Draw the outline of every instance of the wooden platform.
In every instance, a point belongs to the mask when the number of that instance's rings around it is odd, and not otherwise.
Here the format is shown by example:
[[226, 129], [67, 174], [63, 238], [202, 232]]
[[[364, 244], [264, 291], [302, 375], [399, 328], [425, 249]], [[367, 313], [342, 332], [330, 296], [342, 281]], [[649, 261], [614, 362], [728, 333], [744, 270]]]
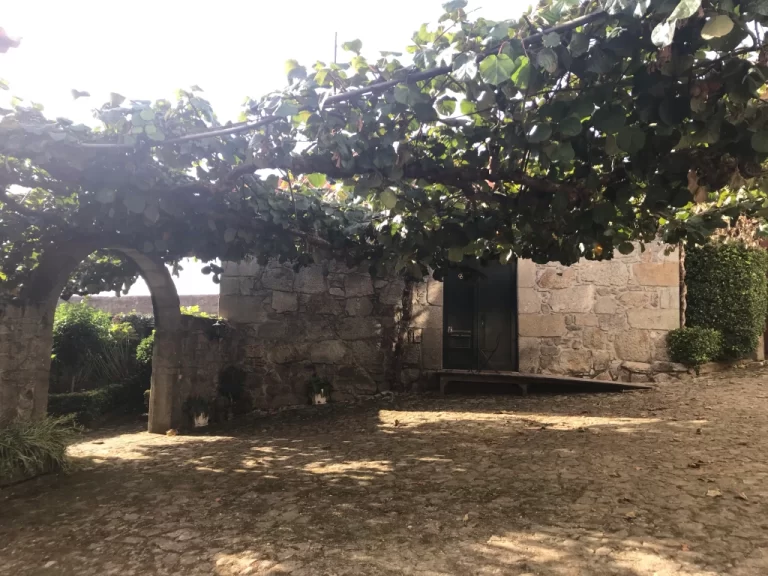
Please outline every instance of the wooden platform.
[[621, 382], [616, 382], [565, 376], [538, 374], [527, 374], [510, 371], [475, 371], [448, 369], [438, 370], [441, 394], [445, 394], [446, 385], [450, 382], [467, 382], [513, 384], [517, 386], [523, 394], [527, 394], [530, 385], [548, 385], [580, 387], [594, 391], [603, 391], [608, 392], [626, 390], [651, 389], [651, 386]]

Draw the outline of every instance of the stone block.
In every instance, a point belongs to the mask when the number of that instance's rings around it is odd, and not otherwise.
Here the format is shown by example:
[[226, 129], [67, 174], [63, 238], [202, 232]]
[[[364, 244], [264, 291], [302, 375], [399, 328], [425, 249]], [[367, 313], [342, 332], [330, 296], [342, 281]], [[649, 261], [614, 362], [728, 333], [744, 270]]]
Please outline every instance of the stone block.
[[428, 306], [418, 308], [414, 306], [411, 317], [410, 326], [442, 331], [443, 318], [442, 307]]
[[536, 275], [537, 265], [532, 260], [526, 259], [517, 259], [517, 282], [518, 288], [529, 287], [535, 287], [536, 283]]
[[560, 270], [548, 267], [538, 279], [538, 286], [545, 289], [564, 289], [572, 287], [575, 283], [576, 279], [575, 269], [571, 268]]
[[600, 329], [595, 327], [587, 327], [582, 330], [582, 342], [583, 346], [592, 350], [601, 350], [605, 348], [606, 344], [606, 333]]
[[346, 301], [346, 313], [350, 316], [369, 316], [373, 310], [373, 305], [369, 297], [363, 297], [361, 298], [351, 298]]
[[598, 323], [600, 328], [610, 332], [617, 332], [625, 330], [628, 328], [626, 313], [622, 311], [612, 314], [602, 314], [598, 315]]
[[335, 364], [341, 362], [348, 354], [347, 348], [341, 340], [326, 340], [311, 344], [310, 349], [310, 358], [313, 363], [330, 364]]
[[424, 341], [421, 346], [421, 367], [428, 370], [438, 370], [442, 368], [442, 355], [443, 351], [441, 334], [439, 334], [440, 338], [436, 341], [432, 341], [430, 342]]
[[590, 285], [584, 286], [573, 286], [566, 289], [553, 291], [550, 297], [549, 304], [554, 312], [571, 312], [584, 313], [592, 311], [595, 295], [594, 290], [594, 286]]
[[344, 288], [332, 287], [329, 290], [329, 294], [333, 296], [345, 296], [345, 293], [343, 289]]
[[434, 306], [443, 306], [443, 289], [444, 283], [430, 278], [427, 282], [427, 303]]
[[536, 314], [519, 314], [518, 319], [520, 337], [551, 337], [564, 336], [567, 331], [565, 323], [565, 315], [561, 314], [552, 314], [548, 315]]
[[239, 295], [240, 293], [240, 278], [235, 276], [222, 276], [219, 287], [219, 292], [220, 296]]
[[[382, 369], [386, 359], [386, 350], [383, 349], [380, 342], [372, 340], [355, 341], [347, 342], [346, 346], [350, 351], [355, 363], [365, 368], [369, 371], [378, 371]], [[411, 345], [405, 354], [406, 360], [411, 350], [416, 350], [416, 355], [415, 362], [418, 363], [418, 346]]]
[[627, 311], [627, 316], [630, 327], [639, 329], [670, 330], [679, 328], [679, 314], [677, 310], [636, 309]]
[[629, 271], [627, 263], [616, 261], [582, 261], [579, 265], [579, 277], [582, 282], [586, 282], [602, 286], [626, 286], [629, 278]]
[[264, 271], [261, 280], [262, 286], [267, 289], [289, 292], [293, 289], [295, 274], [291, 269], [280, 267], [275, 268], [269, 268]]
[[283, 321], [275, 322], [277, 321], [269, 321], [258, 325], [257, 328], [257, 337], [264, 339], [281, 339], [285, 337], [288, 331], [288, 324]]
[[618, 305], [615, 299], [611, 296], [599, 296], [596, 301], [594, 308], [594, 312], [598, 314], [615, 314], [618, 310]]
[[620, 295], [618, 299], [621, 304], [628, 308], [641, 308], [649, 304], [650, 300], [650, 296], [647, 292], [637, 291], [629, 291]]
[[679, 286], [679, 266], [677, 262], [642, 262], [633, 265], [633, 273], [634, 277], [640, 285], [647, 286]]
[[647, 383], [652, 382], [652, 378], [649, 374], [641, 373], [636, 373], [630, 372], [630, 383]]
[[347, 340], [353, 340], [380, 337], [382, 330], [382, 325], [378, 319], [370, 317], [349, 317], [343, 319], [339, 326], [339, 334], [342, 339]]
[[622, 367], [632, 373], [638, 373], [647, 374], [652, 372], [652, 364], [643, 362], [627, 361], [622, 363]]
[[517, 305], [519, 314], [537, 314], [541, 312], [541, 297], [539, 292], [532, 288], [519, 288], [518, 291]]
[[292, 312], [298, 311], [298, 295], [294, 292], [284, 292], [276, 290], [272, 292], [272, 309], [279, 313]]
[[344, 282], [345, 295], [348, 297], [353, 297], [366, 296], [374, 294], [374, 289], [372, 280], [370, 275], [356, 274], [345, 275]]
[[340, 367], [332, 380], [333, 395], [341, 399], [345, 393], [352, 397], [370, 395], [377, 393], [377, 386], [375, 382], [365, 370], [358, 366], [349, 365]]
[[283, 345], [276, 345], [268, 348], [267, 359], [271, 362], [278, 364], [285, 364], [299, 360], [296, 347], [291, 344], [285, 344]]
[[540, 339], [536, 338], [521, 337], [518, 342], [519, 360], [519, 371], [523, 373], [538, 373], [540, 368]]
[[670, 309], [679, 310], [680, 306], [680, 292], [679, 287], [671, 287], [658, 289], [660, 308], [665, 309]]
[[581, 375], [588, 374], [592, 368], [592, 351], [585, 349], [576, 350], [572, 349], [565, 349], [561, 351], [556, 363], [550, 368], [554, 371], [568, 374]]
[[687, 372], [688, 368], [684, 365], [679, 363], [662, 361], [656, 361], [651, 363], [651, 368], [653, 372], [666, 373], [672, 373]]
[[294, 290], [299, 293], [318, 294], [326, 292], [328, 288], [325, 275], [321, 266], [313, 265], [300, 269], [294, 280]]
[[397, 279], [387, 283], [387, 285], [379, 292], [379, 302], [384, 305], [393, 306], [402, 305], [402, 302], [405, 285], [403, 279]]
[[603, 350], [597, 350], [592, 352], [593, 364], [593, 369], [596, 371], [604, 371], [609, 369], [611, 358], [610, 352]]
[[616, 357], [624, 361], [647, 362], [651, 360], [651, 345], [650, 336], [647, 331], [639, 330], [620, 332], [614, 337], [614, 346]]
[[219, 312], [220, 316], [232, 322], [241, 323], [257, 323], [265, 321], [268, 315], [264, 307], [264, 298], [261, 296], [244, 296], [230, 295], [225, 297], [221, 297], [219, 303]]
[[225, 276], [257, 276], [261, 274], [262, 268], [255, 259], [249, 259], [238, 262], [232, 262], [226, 261], [221, 264], [224, 270], [223, 275]]
[[303, 310], [309, 315], [341, 315], [343, 311], [342, 305], [338, 300], [328, 293], [314, 294], [309, 295], [305, 294], [301, 295], [300, 300], [304, 307]]
[[573, 314], [575, 325], [580, 326], [599, 326], [599, 318], [594, 314]]
[[602, 381], [612, 381], [613, 379], [610, 374], [610, 373], [606, 371], [594, 376], [594, 379]]

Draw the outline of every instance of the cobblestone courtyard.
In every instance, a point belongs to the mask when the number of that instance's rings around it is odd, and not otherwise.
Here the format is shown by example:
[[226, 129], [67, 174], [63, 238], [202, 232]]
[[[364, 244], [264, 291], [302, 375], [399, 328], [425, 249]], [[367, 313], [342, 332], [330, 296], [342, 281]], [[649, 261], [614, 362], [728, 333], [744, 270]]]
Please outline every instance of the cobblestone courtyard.
[[166, 437], [141, 432], [138, 425], [90, 435], [70, 450], [77, 466], [72, 474], [46, 477], [0, 491], [0, 575], [292, 574], [297, 575], [482, 575], [759, 576], [768, 572], [768, 372], [741, 372], [671, 385], [653, 391], [603, 395], [461, 396], [408, 398], [349, 407], [287, 412], [207, 435]]

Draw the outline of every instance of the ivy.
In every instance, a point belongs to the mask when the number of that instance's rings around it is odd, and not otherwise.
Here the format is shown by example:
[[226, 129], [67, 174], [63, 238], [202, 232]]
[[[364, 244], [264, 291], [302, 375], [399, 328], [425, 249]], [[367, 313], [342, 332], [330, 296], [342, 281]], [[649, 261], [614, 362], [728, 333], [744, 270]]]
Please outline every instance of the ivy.
[[[731, 0], [662, 2], [627, 0], [542, 1], [523, 17], [495, 22], [471, 17], [463, 0], [446, 2], [435, 26], [422, 26], [402, 53], [366, 54], [361, 40], [345, 42], [342, 62], [286, 63], [287, 88], [245, 102], [239, 122], [223, 124], [197, 85], [179, 92], [175, 100], [145, 101], [115, 93], [102, 105], [95, 104], [96, 127], [48, 117], [38, 105], [18, 99], [0, 117], [0, 294], [22, 298], [25, 284], [43, 256], [64, 242], [84, 237], [120, 237], [121, 242], [172, 265], [191, 255], [205, 261], [275, 258], [301, 265], [331, 257], [377, 270], [417, 277], [475, 260], [486, 262], [517, 256], [540, 262], [611, 258], [617, 248], [662, 237], [666, 242], [704, 243], [712, 232], [743, 215], [761, 219], [768, 214], [766, 164], [768, 49], [764, 35], [768, 13], [758, 1], [735, 7]], [[90, 257], [67, 288], [66, 294], [126, 289], [137, 272], [112, 253]]]
[[718, 330], [700, 327], [685, 327], [668, 332], [668, 345], [671, 359], [687, 366], [696, 367], [716, 359], [722, 354], [722, 335]]
[[735, 242], [728, 242], [708, 245], [687, 250], [685, 258], [687, 295], [686, 325], [716, 329], [723, 335], [722, 349], [719, 355], [720, 359], [738, 359], [747, 357], [754, 352], [765, 329], [766, 314], [768, 310], [768, 288], [765, 281], [768, 270], [768, 253], [758, 248], [749, 248]]

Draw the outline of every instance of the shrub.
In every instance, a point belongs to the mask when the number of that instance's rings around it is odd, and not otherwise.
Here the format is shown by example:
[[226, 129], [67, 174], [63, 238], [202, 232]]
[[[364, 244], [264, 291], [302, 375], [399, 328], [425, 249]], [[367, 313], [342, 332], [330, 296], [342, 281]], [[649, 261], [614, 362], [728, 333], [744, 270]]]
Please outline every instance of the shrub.
[[67, 465], [66, 454], [66, 447], [75, 437], [79, 429], [72, 417], [49, 418], [34, 420], [19, 420], [0, 426], [0, 480], [11, 480], [18, 477], [27, 477], [50, 471], [66, 469]]
[[67, 389], [73, 392], [77, 385], [88, 381], [92, 376], [92, 355], [103, 348], [110, 338], [111, 316], [105, 312], [96, 309], [83, 302], [78, 303], [64, 303], [58, 306], [55, 313], [53, 329], [53, 341], [51, 375], [52, 389]]
[[130, 324], [135, 332], [140, 341], [151, 335], [154, 329], [154, 317], [151, 315], [142, 314], [135, 312], [129, 313], [121, 313], [114, 316], [112, 322], [115, 324]]
[[[130, 404], [131, 388], [129, 383], [115, 384], [91, 390], [70, 393], [56, 394], [50, 394], [48, 400], [48, 415], [72, 415], [78, 423], [85, 425], [89, 425], [101, 416], [122, 405]], [[139, 394], [139, 401], [143, 404], [143, 389]]]
[[671, 331], [668, 335], [668, 346], [672, 360], [686, 365], [695, 367], [718, 358], [721, 354], [722, 344], [722, 334], [715, 329], [699, 327], [687, 327]]
[[686, 326], [712, 328], [721, 332], [723, 341], [719, 359], [737, 359], [749, 356], [756, 348], [765, 327], [766, 313], [768, 309], [768, 288], [765, 275], [768, 271], [768, 255], [764, 250], [747, 247], [738, 243], [731, 242], [706, 245], [688, 250], [685, 257], [687, 295]]
[[139, 365], [143, 367], [148, 367], [151, 373], [151, 367], [154, 344], [154, 338], [155, 334], [154, 330], [150, 335], [142, 340], [136, 348], [136, 359]]

